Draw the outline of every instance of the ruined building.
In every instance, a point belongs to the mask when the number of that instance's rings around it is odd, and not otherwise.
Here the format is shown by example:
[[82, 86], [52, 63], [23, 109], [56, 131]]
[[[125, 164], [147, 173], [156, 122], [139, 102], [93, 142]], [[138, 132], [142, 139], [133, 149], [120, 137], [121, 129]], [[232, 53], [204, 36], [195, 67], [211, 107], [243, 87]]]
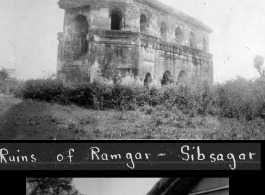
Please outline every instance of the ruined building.
[[143, 85], [154, 85], [159, 86], [171, 83], [177, 83], [184, 79], [188, 79], [195, 83], [204, 81], [213, 82], [213, 67], [212, 56], [209, 52], [209, 34], [213, 31], [201, 22], [183, 13], [161, 3], [155, 0], [58, 0], [59, 7], [65, 10], [64, 27], [63, 32], [58, 34], [59, 45], [58, 54], [58, 62], [57, 69], [58, 77], [65, 81], [76, 81], [89, 80], [90, 82], [99, 81], [114, 83], [120, 82], [126, 84], [137, 83]]
[[156, 184], [147, 195], [229, 195], [229, 178], [164, 178], [159, 181]]

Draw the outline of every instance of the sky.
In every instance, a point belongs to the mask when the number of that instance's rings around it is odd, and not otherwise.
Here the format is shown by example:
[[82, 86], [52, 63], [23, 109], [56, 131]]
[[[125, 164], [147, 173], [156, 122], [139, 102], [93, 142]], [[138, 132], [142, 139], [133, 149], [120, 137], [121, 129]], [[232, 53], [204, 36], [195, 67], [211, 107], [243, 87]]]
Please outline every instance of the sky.
[[[265, 0], [165, 0], [158, 0], [202, 21], [213, 29], [213, 33], [210, 36], [210, 51], [213, 55], [214, 65], [214, 78], [215, 82], [221, 82], [241, 76], [247, 79], [258, 77], [258, 72], [253, 68], [253, 63], [255, 55], [260, 55], [265, 56]], [[63, 31], [63, 21], [64, 13], [57, 5], [57, 0], [0, 0], [0, 66], [10, 69], [15, 69], [17, 78], [25, 79], [34, 78], [41, 78], [56, 72], [58, 42], [57, 37], [57, 33]]]
[[88, 195], [146, 195], [153, 187], [160, 178], [74, 178], [73, 183], [78, 190], [83, 194]]

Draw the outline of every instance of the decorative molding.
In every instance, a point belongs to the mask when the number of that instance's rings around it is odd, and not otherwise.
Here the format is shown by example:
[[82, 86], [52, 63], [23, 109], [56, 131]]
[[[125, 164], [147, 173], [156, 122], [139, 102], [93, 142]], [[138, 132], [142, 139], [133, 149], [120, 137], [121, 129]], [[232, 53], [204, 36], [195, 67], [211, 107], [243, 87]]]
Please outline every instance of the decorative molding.
[[206, 190], [198, 192], [191, 193], [188, 195], [197, 195], [204, 194], [212, 192], [224, 190], [229, 189], [229, 185], [225, 185], [227, 186], [224, 186], [216, 188]]

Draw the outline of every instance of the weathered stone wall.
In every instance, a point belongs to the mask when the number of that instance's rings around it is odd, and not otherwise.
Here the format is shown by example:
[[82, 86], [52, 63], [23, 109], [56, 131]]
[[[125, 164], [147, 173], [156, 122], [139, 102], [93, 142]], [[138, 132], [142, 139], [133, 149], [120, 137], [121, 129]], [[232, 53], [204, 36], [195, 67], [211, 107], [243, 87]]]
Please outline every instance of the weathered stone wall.
[[[132, 83], [136, 82], [143, 84], [149, 74], [151, 77], [151, 85], [159, 86], [163, 80], [166, 71], [168, 79], [172, 82], [178, 82], [180, 73], [184, 71], [187, 77], [195, 82], [202, 80], [207, 80], [211, 82], [213, 77], [212, 60], [212, 55], [208, 54], [209, 50], [209, 34], [211, 30], [203, 24], [188, 16], [176, 10], [171, 10], [166, 6], [155, 1], [145, 0], [81, 0], [77, 1], [69, 0], [59, 0], [59, 6], [65, 10], [64, 32], [59, 34], [58, 67], [58, 75], [64, 80], [76, 81], [80, 80], [88, 79], [92, 82], [97, 81]], [[121, 20], [118, 25], [121, 29], [117, 30], [111, 30], [113, 10], [120, 14]], [[178, 27], [182, 31], [180, 35], [175, 33]], [[190, 34], [195, 34], [192, 40]], [[202, 43], [206, 40], [206, 44]]]
[[[229, 178], [202, 178], [199, 183], [191, 190], [189, 194], [194, 194], [198, 193], [199, 194], [200, 192], [204, 192], [206, 193], [203, 194], [209, 195], [207, 194], [216, 195], [228, 195], [229, 193]], [[218, 190], [213, 190], [215, 189], [220, 189]], [[205, 191], [211, 191], [209, 192], [205, 192]], [[226, 185], [226, 188], [221, 188], [224, 187], [225, 187]]]
[[157, 182], [147, 195], [174, 195], [178, 194], [183, 195], [197, 195], [201, 194], [218, 195], [229, 195], [229, 178], [163, 178]]

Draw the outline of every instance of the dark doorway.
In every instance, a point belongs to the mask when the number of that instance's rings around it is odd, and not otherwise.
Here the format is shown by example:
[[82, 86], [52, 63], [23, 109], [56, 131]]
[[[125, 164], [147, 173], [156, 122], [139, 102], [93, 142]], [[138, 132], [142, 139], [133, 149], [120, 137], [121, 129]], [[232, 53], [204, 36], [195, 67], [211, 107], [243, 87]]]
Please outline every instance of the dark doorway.
[[176, 83], [180, 85], [185, 84], [187, 77], [187, 76], [186, 72], [182, 70], [179, 74], [178, 79], [178, 83]]
[[162, 86], [163, 86], [167, 85], [171, 83], [171, 75], [170, 71], [166, 71], [163, 76], [162, 83], [161, 81]]
[[112, 11], [111, 16], [111, 30], [121, 30], [122, 22], [122, 14], [120, 10], [118, 9], [116, 9]]
[[144, 86], [148, 88], [149, 88], [151, 81], [152, 83], [152, 78], [150, 73], [147, 73], [144, 81]]

